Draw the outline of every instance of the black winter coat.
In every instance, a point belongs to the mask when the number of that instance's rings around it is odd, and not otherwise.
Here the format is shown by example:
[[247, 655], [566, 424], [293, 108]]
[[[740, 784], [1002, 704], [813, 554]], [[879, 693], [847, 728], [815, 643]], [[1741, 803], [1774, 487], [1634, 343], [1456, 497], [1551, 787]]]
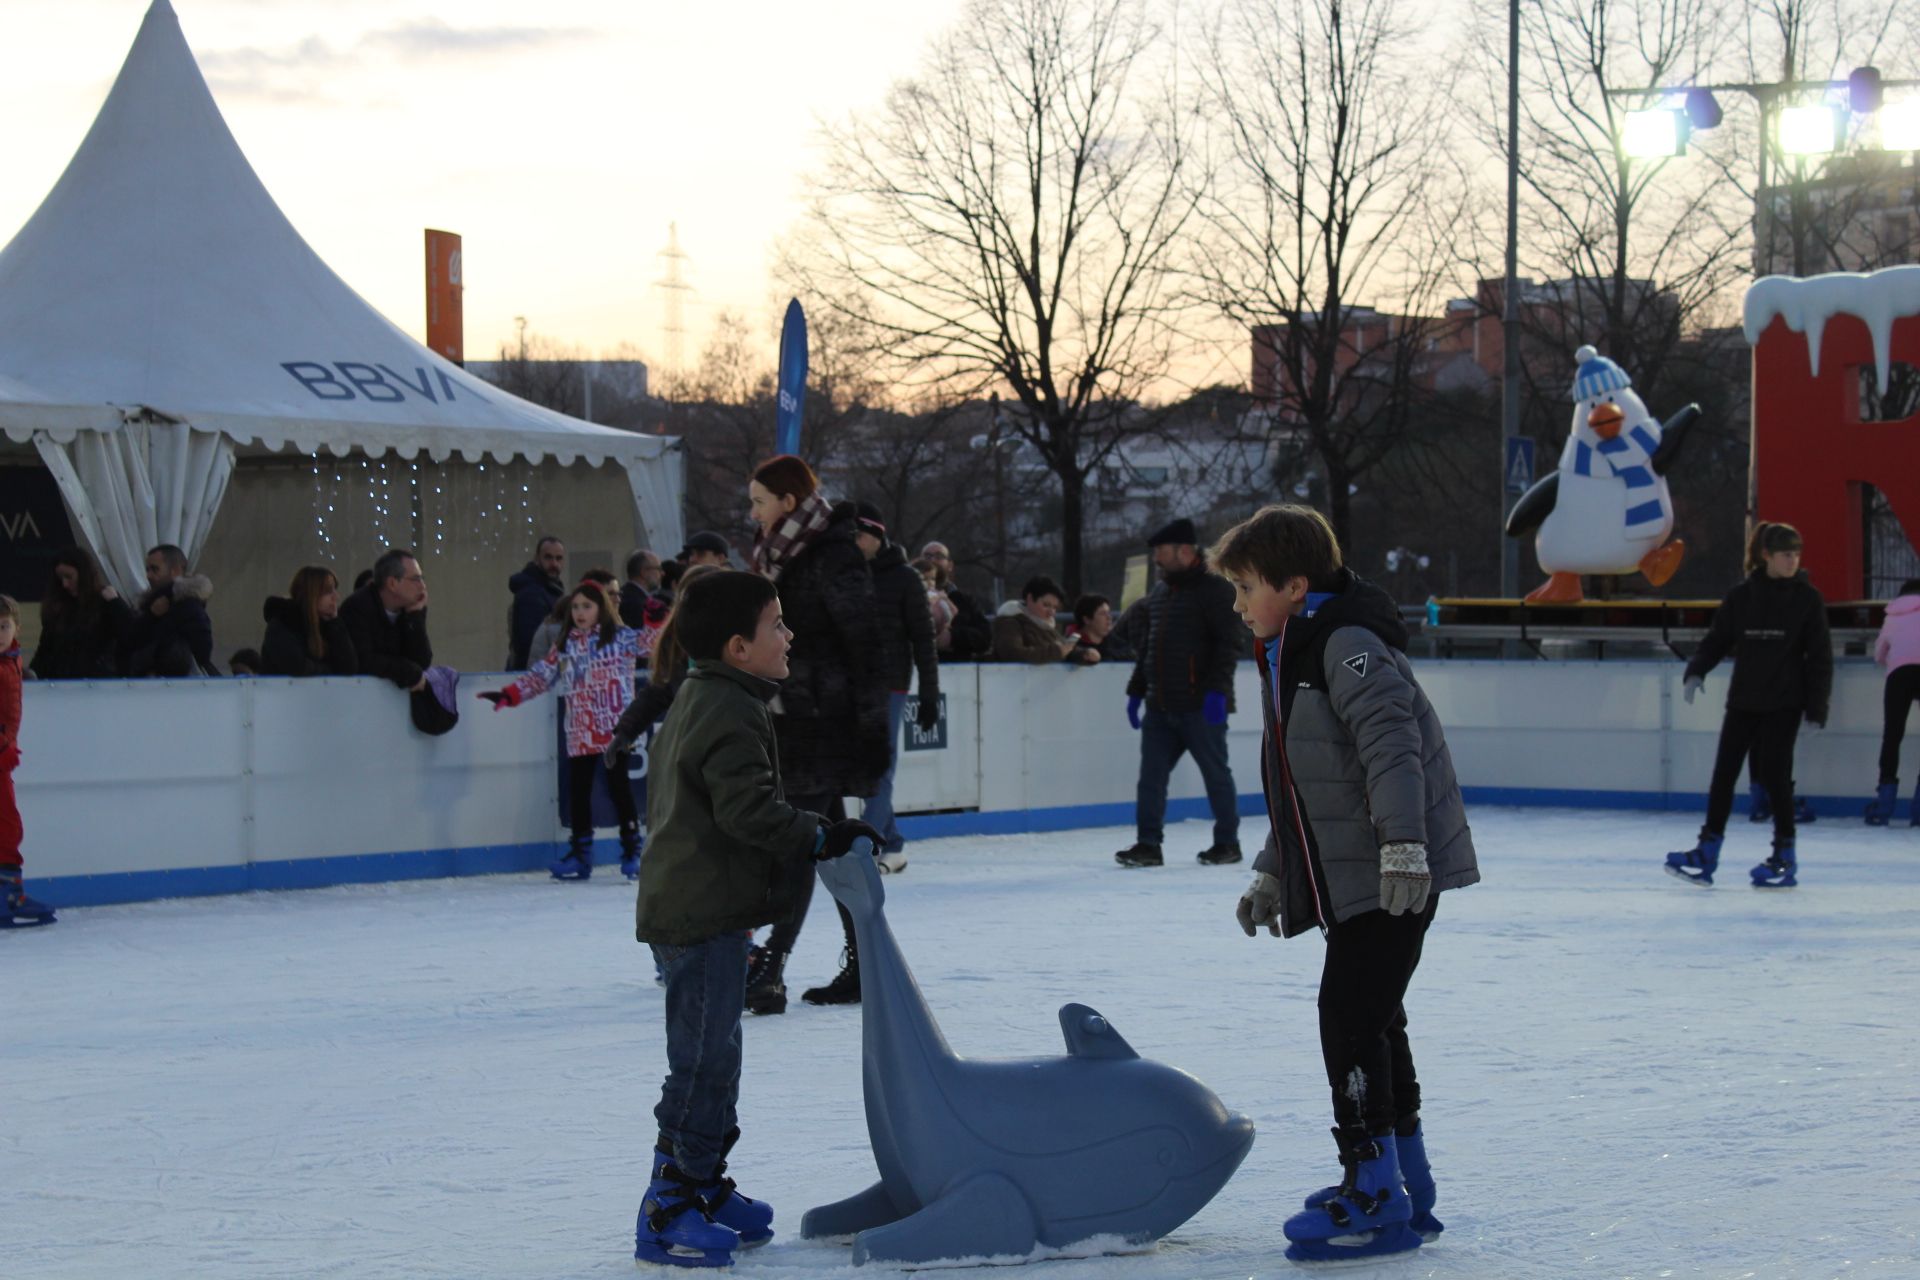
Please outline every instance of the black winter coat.
[[1734, 656], [1734, 667], [1726, 704], [1729, 709], [1760, 712], [1793, 709], [1803, 710], [1807, 720], [1824, 723], [1828, 717], [1833, 671], [1831, 638], [1823, 599], [1803, 570], [1792, 579], [1771, 578], [1762, 567], [1731, 589], [1717, 610], [1708, 634], [1686, 667], [1686, 677], [1705, 677], [1730, 651]]
[[950, 659], [982, 660], [991, 658], [994, 649], [992, 622], [969, 595], [950, 584], [944, 590], [955, 608], [955, 617], [949, 628], [951, 646], [943, 653]]
[[1173, 714], [1202, 710], [1205, 693], [1225, 693], [1232, 709], [1235, 666], [1250, 644], [1252, 638], [1233, 610], [1234, 589], [1225, 579], [1209, 572], [1204, 562], [1167, 576], [1142, 604], [1147, 616], [1146, 634], [1127, 691], [1129, 697], [1142, 697], [1151, 708]]
[[887, 689], [881, 666], [881, 645], [874, 586], [867, 562], [854, 540], [855, 522], [851, 512], [835, 520], [787, 563], [777, 583], [784, 619], [795, 636], [788, 656], [789, 676], [780, 686], [774, 719], [779, 742], [781, 770], [789, 793], [797, 797], [840, 796], [870, 797], [891, 762]]
[[122, 674], [121, 652], [134, 619], [129, 605], [117, 596], [111, 600], [100, 600], [92, 618], [83, 622], [69, 614], [63, 622], [48, 621], [43, 605], [41, 634], [29, 668], [39, 679], [86, 679], [113, 678]]
[[536, 562], [530, 561], [520, 571], [510, 576], [508, 584], [512, 597], [509, 615], [509, 641], [508, 670], [525, 670], [529, 664], [529, 651], [535, 633], [567, 590], [562, 582], [546, 574]]
[[261, 648], [261, 674], [299, 677], [350, 676], [359, 674], [359, 665], [351, 637], [344, 622], [339, 616], [321, 622], [320, 628], [325, 657], [316, 660], [310, 654], [304, 621], [298, 614], [291, 599], [277, 596], [266, 599], [262, 610], [266, 626]]
[[896, 544], [884, 545], [870, 563], [879, 620], [882, 677], [888, 692], [905, 692], [909, 688], [913, 671], [917, 668], [920, 678], [919, 692], [923, 699], [938, 697], [938, 673], [931, 616], [924, 579], [908, 565], [904, 550]]
[[[206, 576], [184, 574], [162, 588], [151, 588], [140, 597], [127, 633], [126, 673], [134, 677], [191, 675], [200, 672], [215, 673], [211, 658], [213, 635], [206, 604], [212, 593], [212, 584]], [[163, 594], [170, 600], [166, 614], [158, 616], [149, 611], [152, 603]]]
[[434, 660], [426, 630], [426, 609], [415, 613], [403, 612], [390, 621], [379, 597], [377, 584], [370, 584], [342, 601], [339, 617], [344, 622], [362, 674], [383, 677], [402, 689], [412, 689]]

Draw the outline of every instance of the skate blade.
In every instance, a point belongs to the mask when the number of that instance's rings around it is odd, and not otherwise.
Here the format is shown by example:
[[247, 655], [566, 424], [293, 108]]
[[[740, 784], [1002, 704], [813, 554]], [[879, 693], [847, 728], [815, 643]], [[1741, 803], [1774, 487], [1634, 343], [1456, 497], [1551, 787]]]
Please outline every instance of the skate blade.
[[1694, 876], [1681, 869], [1669, 865], [1664, 868], [1669, 874], [1689, 883], [1705, 887], [1711, 887], [1713, 882], [1710, 876]]
[[57, 917], [51, 913], [43, 917], [13, 917], [0, 915], [0, 929], [24, 929], [40, 927], [57, 923]]
[[732, 1250], [700, 1250], [677, 1246], [663, 1246], [648, 1242], [637, 1246], [634, 1260], [636, 1268], [644, 1269], [656, 1266], [689, 1267], [728, 1267], [734, 1265]]
[[1315, 1241], [1297, 1241], [1290, 1244], [1284, 1255], [1290, 1262], [1317, 1268], [1348, 1263], [1361, 1263], [1379, 1257], [1408, 1252], [1422, 1247], [1423, 1238], [1404, 1223], [1397, 1223], [1379, 1229]]

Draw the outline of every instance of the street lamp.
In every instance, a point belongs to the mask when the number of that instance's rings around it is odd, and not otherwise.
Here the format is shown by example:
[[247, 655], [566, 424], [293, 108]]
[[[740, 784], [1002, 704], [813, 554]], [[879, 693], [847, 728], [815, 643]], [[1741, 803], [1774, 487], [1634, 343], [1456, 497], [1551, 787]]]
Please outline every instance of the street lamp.
[[1638, 159], [1666, 158], [1683, 154], [1690, 131], [1689, 122], [1682, 111], [1664, 108], [1627, 111], [1621, 133], [1621, 148], [1628, 157]]
[[1813, 156], [1830, 154], [1840, 149], [1846, 125], [1840, 108], [1826, 104], [1808, 106], [1788, 106], [1780, 109], [1778, 120], [1778, 143], [1784, 153], [1796, 156]]
[[1886, 106], [1879, 114], [1880, 138], [1881, 149], [1888, 151], [1920, 151], [1920, 97]]

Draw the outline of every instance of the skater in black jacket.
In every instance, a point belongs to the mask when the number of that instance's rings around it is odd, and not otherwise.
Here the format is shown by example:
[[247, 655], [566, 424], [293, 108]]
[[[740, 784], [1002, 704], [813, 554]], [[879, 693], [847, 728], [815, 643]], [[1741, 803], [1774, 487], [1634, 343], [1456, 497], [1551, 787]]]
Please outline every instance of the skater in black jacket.
[[1802, 719], [1818, 728], [1827, 722], [1832, 681], [1832, 652], [1824, 601], [1799, 567], [1803, 541], [1791, 525], [1761, 522], [1754, 530], [1747, 552], [1748, 577], [1729, 592], [1717, 610], [1707, 637], [1685, 668], [1685, 700], [1691, 704], [1716, 664], [1731, 653], [1735, 659], [1709, 794], [1708, 812], [1695, 848], [1667, 855], [1667, 870], [1696, 884], [1711, 885], [1743, 762], [1751, 752], [1763, 788], [1768, 792], [1774, 825], [1773, 854], [1750, 872], [1755, 887], [1793, 887], [1796, 883], [1795, 826], [1792, 778], [1794, 745]]

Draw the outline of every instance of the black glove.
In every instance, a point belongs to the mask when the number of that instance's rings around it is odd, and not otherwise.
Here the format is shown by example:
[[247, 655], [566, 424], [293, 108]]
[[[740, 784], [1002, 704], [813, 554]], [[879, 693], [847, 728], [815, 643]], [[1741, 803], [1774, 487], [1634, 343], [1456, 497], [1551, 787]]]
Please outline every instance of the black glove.
[[603, 763], [608, 770], [616, 770], [620, 767], [622, 758], [631, 752], [634, 742], [632, 737], [616, 731], [603, 753]]
[[824, 829], [824, 842], [815, 860], [825, 860], [842, 856], [848, 852], [856, 839], [864, 837], [871, 841], [876, 851], [884, 839], [877, 830], [865, 822], [855, 819], [847, 819], [827, 825]]
[[486, 691], [478, 694], [477, 697], [497, 706], [506, 699], [505, 691]]
[[937, 727], [940, 717], [940, 703], [937, 695], [930, 697], [924, 694], [919, 698], [917, 720], [918, 728], [924, 733], [930, 733]]

